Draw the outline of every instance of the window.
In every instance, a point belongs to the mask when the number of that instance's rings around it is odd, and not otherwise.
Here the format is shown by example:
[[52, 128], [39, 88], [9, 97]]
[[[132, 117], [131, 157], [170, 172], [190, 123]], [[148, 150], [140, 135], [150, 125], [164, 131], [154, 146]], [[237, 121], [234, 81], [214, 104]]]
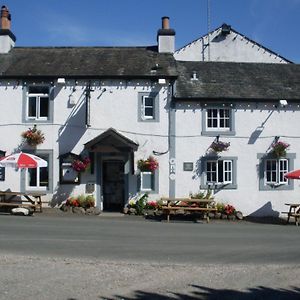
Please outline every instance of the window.
[[141, 172], [139, 178], [139, 182], [140, 190], [141, 192], [154, 193], [158, 193], [159, 178], [159, 172], [160, 171], [156, 170], [153, 172]]
[[206, 168], [207, 183], [227, 184], [232, 183], [232, 161], [230, 160], [219, 160], [215, 161], [207, 161]]
[[270, 154], [266, 155], [266, 154], [261, 153], [256, 156], [259, 160], [259, 190], [289, 190], [293, 189], [293, 184], [294, 184], [293, 180], [288, 180], [284, 178], [285, 174], [294, 168], [294, 160], [296, 157], [296, 153], [287, 153], [284, 158], [276, 158]]
[[266, 160], [265, 161], [265, 176], [266, 184], [287, 184], [288, 180], [284, 178], [284, 174], [288, 172], [288, 160], [286, 159], [268, 159]]
[[21, 192], [27, 192], [42, 191], [46, 193], [53, 193], [53, 150], [42, 150], [38, 149], [30, 152], [40, 157], [48, 162], [48, 166], [40, 168], [24, 169], [21, 170]]
[[155, 113], [154, 106], [155, 102], [153, 97], [146, 96], [142, 96], [142, 118], [145, 119], [154, 119], [154, 111]]
[[230, 128], [230, 113], [229, 109], [207, 109], [207, 119], [206, 117], [207, 125], [207, 129], [220, 130], [229, 130]]
[[216, 158], [208, 156], [201, 159], [201, 173], [200, 179], [201, 181], [200, 188], [206, 188], [216, 185], [220, 188], [225, 189], [237, 189], [237, 157]]
[[224, 135], [233, 135], [235, 134], [234, 129], [234, 113], [232, 109], [233, 108], [226, 108], [228, 107], [222, 108], [213, 107], [211, 108], [207, 108], [203, 110], [202, 117], [202, 134], [205, 135], [214, 135], [222, 133]]
[[47, 120], [49, 117], [49, 87], [47, 86], [29, 86], [28, 89], [27, 97], [26, 116], [28, 120]]
[[[49, 176], [48, 167], [42, 167], [40, 168], [35, 168], [27, 169], [27, 175], [26, 173], [27, 180], [26, 185], [27, 189], [33, 190], [37, 189], [38, 190], [47, 190], [49, 186]], [[49, 166], [49, 156], [47, 155], [38, 155], [38, 156], [47, 161]]]
[[153, 189], [154, 174], [151, 172], [141, 172], [141, 191], [152, 191]]
[[159, 120], [159, 100], [158, 93], [150, 92], [152, 93], [138, 93], [138, 121], [141, 122], [158, 122]]

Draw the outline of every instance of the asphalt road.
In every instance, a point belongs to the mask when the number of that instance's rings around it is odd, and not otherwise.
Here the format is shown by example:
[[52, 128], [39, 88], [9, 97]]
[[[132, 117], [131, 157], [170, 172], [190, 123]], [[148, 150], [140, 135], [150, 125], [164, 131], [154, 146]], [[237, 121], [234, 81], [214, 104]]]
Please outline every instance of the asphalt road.
[[214, 221], [210, 223], [174, 222], [169, 223], [145, 220], [138, 217], [97, 217], [62, 215], [48, 215], [43, 213], [30, 217], [20, 217], [0, 214], [0, 300], [18, 300], [22, 299], [53, 300], [111, 299], [142, 300], [146, 299], [173, 300], [195, 299], [200, 300], [250, 300], [254, 299], [273, 300], [300, 300], [299, 278], [300, 274], [300, 228], [293, 225], [273, 225], [239, 222]]
[[203, 264], [220, 263], [224, 264], [241, 263], [287, 263], [300, 264], [300, 227], [292, 225], [274, 225], [243, 222], [229, 222], [221, 221], [208, 223], [176, 222], [171, 223], [152, 221], [148, 221], [138, 217], [89, 217], [85, 216], [77, 217], [67, 215], [49, 216], [37, 214], [33, 217], [25, 217], [5, 215], [0, 215], [0, 253], [12, 253], [22, 255], [33, 255], [81, 258], [94, 258], [115, 261], [121, 261], [167, 263], [194, 263]]

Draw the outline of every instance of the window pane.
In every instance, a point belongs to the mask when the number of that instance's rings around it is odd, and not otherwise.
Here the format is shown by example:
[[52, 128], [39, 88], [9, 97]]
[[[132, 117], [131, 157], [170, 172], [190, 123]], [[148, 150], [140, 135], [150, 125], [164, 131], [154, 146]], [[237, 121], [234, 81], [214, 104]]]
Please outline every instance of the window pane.
[[145, 116], [149, 117], [153, 117], [153, 108], [145, 108]]
[[40, 97], [40, 117], [48, 117], [49, 102], [49, 98], [47, 97]]
[[40, 168], [40, 186], [48, 186], [48, 168], [46, 167], [42, 167], [44, 168]]
[[266, 181], [269, 183], [276, 183], [277, 181], [277, 161], [275, 160], [267, 160], [266, 163]]
[[37, 187], [37, 169], [35, 168], [31, 168], [33, 169], [28, 169], [28, 185], [31, 187]]
[[152, 190], [152, 185], [153, 187], [152, 180], [153, 174], [151, 173], [142, 172], [141, 175], [142, 178], [141, 179], [142, 184], [141, 189], [144, 190]]
[[145, 106], [153, 106], [154, 104], [154, 99], [150, 97], [145, 97], [144, 100]]
[[217, 180], [217, 163], [215, 162], [207, 162], [207, 182], [216, 182]]
[[36, 117], [36, 97], [29, 97], [28, 102], [28, 117]]
[[223, 178], [223, 161], [218, 161], [218, 182], [220, 183], [224, 181]]

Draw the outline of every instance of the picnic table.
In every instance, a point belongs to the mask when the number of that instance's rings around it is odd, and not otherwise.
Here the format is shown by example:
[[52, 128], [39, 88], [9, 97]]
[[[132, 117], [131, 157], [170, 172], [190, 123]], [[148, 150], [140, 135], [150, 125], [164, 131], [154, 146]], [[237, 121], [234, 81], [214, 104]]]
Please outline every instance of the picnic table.
[[212, 212], [216, 212], [217, 210], [215, 206], [215, 201], [212, 199], [202, 199], [182, 198], [161, 198], [162, 201], [167, 203], [164, 205], [162, 205], [161, 209], [166, 213], [167, 217], [167, 222], [171, 221], [170, 220], [170, 216], [171, 212], [176, 212], [174, 211], [182, 210], [184, 213], [189, 212], [203, 212], [205, 213], [207, 224], [209, 221], [209, 213]]
[[21, 192], [5, 191], [0, 191], [0, 206], [5, 207], [30, 207], [34, 209], [35, 212], [38, 206], [40, 212], [42, 212], [42, 202], [41, 197], [45, 195], [45, 194], [38, 193], [34, 192], [26, 193]]
[[287, 213], [288, 217], [287, 219], [287, 223], [289, 223], [290, 219], [290, 217], [293, 217], [295, 219], [295, 223], [297, 227], [299, 225], [300, 211], [300, 204], [294, 203], [285, 203], [285, 205], [289, 206], [289, 210], [288, 212], [284, 212], [282, 213]]

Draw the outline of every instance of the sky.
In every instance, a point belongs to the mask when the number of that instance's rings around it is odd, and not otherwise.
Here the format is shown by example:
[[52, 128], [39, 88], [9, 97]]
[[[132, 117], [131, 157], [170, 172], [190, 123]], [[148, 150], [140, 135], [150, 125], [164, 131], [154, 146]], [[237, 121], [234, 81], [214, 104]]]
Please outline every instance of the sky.
[[[300, 63], [300, 0], [150, 0], [21, 0], [1, 0], [0, 4], [8, 6], [12, 17], [12, 31], [17, 38], [16, 46], [143, 46], [156, 45], [156, 37], [157, 31], [161, 26], [161, 17], [169, 15], [171, 28], [176, 30], [176, 50], [207, 33], [209, 28], [212, 30], [226, 23], [240, 33], [257, 42], [286, 58], [296, 63]], [[207, 2], [210, 1], [210, 18], [208, 18]]]

